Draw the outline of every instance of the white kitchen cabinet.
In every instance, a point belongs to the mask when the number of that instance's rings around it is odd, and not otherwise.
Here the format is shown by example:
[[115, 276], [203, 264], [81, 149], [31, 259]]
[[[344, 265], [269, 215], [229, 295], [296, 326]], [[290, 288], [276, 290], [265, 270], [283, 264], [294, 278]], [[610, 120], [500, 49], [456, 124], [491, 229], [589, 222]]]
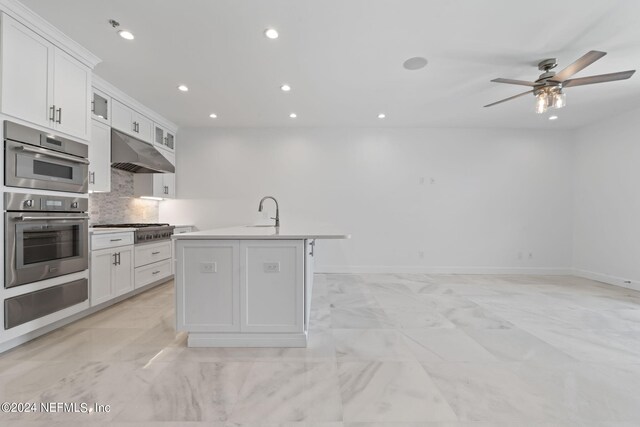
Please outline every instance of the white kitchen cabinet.
[[[134, 195], [138, 197], [143, 196], [150, 197], [167, 198], [174, 199], [176, 194], [175, 187], [175, 174], [167, 173], [161, 174], [138, 174], [134, 175]], [[175, 155], [164, 150], [157, 150], [171, 163], [175, 165]]]
[[155, 243], [140, 244], [135, 247], [135, 268], [149, 264], [168, 259], [170, 259], [172, 255], [171, 250], [172, 242], [168, 240]]
[[270, 240], [254, 241], [249, 240], [240, 242], [240, 270], [241, 332], [303, 332], [304, 312], [304, 243], [300, 241], [278, 241]]
[[182, 283], [189, 283], [178, 293], [177, 304], [177, 330], [187, 330], [193, 332], [240, 332], [240, 277], [239, 242], [222, 240], [214, 242], [183, 241], [178, 250], [177, 258], [183, 262], [177, 274], [183, 277]]
[[134, 290], [133, 263], [133, 258], [134, 250], [132, 245], [118, 247], [91, 251], [91, 264], [90, 268], [91, 288], [91, 305], [94, 306]]
[[2, 13], [2, 112], [42, 126], [53, 127], [52, 115], [53, 81], [53, 75], [50, 71], [53, 65], [54, 46], [31, 30], [6, 15]]
[[304, 297], [305, 303], [304, 326], [305, 331], [308, 331], [309, 327], [313, 286], [313, 282], [315, 267], [315, 246], [316, 242], [315, 239], [305, 240], [305, 251], [304, 255], [305, 263]]
[[90, 132], [90, 108], [91, 70], [80, 62], [7, 15], [2, 13], [2, 89], [1, 110], [5, 114], [86, 140]]
[[105, 93], [97, 89], [93, 88], [92, 91], [92, 97], [91, 108], [92, 118], [107, 125], [111, 125], [111, 97]]
[[54, 57], [53, 102], [55, 106], [55, 130], [85, 139], [89, 138], [91, 122], [89, 108], [91, 97], [91, 72], [88, 68], [60, 49], [56, 49]]
[[153, 144], [152, 132], [153, 126], [153, 122], [145, 116], [139, 113], [115, 99], [111, 99], [111, 123], [112, 127], [134, 137], [150, 144]]
[[92, 119], [92, 125], [91, 138], [89, 146], [89, 191], [100, 192], [111, 192], [111, 127]]
[[162, 148], [173, 153], [175, 149], [175, 134], [163, 127], [157, 124], [154, 124], [154, 143], [157, 147]]

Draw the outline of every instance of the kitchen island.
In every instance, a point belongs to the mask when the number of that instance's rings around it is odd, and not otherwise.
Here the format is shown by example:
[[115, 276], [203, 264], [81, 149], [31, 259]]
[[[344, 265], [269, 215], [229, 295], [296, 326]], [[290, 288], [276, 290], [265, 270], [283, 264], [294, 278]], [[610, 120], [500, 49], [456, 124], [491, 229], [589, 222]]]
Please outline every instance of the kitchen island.
[[312, 290], [315, 241], [319, 239], [346, 239], [350, 236], [323, 226], [243, 226], [215, 229], [174, 235], [176, 260], [176, 314], [177, 330], [188, 331], [188, 347], [305, 347], [307, 343]]

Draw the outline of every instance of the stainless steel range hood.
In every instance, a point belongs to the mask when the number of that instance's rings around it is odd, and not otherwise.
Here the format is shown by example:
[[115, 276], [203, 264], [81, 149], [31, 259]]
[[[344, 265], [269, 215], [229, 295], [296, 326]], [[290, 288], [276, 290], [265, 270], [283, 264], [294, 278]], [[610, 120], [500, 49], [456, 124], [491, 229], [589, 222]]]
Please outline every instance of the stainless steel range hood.
[[175, 173], [175, 167], [152, 145], [113, 129], [111, 130], [111, 167], [135, 173]]

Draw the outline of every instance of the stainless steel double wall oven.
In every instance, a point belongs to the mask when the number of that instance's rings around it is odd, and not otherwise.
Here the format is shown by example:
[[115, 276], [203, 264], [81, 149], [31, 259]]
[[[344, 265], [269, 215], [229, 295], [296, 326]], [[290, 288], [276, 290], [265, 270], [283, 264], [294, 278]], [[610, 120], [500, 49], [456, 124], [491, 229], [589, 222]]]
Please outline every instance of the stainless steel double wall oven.
[[[26, 192], [5, 192], [3, 196], [5, 233], [5, 288], [11, 288], [82, 271], [88, 269], [88, 200], [86, 196], [88, 189], [88, 145], [10, 122], [4, 121], [4, 186], [30, 190]], [[73, 280], [53, 286], [5, 299], [5, 330], [77, 304], [88, 299], [88, 279], [75, 276]], [[42, 195], [31, 190], [49, 190]], [[67, 193], [79, 193], [75, 197]]]

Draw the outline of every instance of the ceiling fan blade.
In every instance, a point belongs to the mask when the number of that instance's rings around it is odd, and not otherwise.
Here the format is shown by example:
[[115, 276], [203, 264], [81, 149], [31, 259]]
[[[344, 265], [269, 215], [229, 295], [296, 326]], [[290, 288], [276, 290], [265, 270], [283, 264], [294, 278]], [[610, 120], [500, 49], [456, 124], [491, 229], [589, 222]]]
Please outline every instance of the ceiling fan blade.
[[484, 106], [484, 107], [488, 107], [492, 106], [511, 100], [534, 92], [534, 90], [531, 90], [505, 99], [503, 99], [501, 100]]
[[630, 71], [618, 72], [614, 73], [591, 76], [573, 79], [566, 80], [562, 85], [564, 87], [569, 87], [586, 85], [621, 80], [627, 79], [631, 77], [635, 72], [635, 70], [628, 70]]
[[510, 79], [501, 78], [497, 78], [490, 81], [493, 82], [503, 83], [521, 85], [533, 87], [537, 84], [535, 82], [531, 82], [527, 81]]
[[595, 51], [590, 51], [584, 55], [573, 63], [558, 73], [552, 78], [550, 80], [559, 82], [563, 82], [573, 75], [605, 56], [607, 52]]

